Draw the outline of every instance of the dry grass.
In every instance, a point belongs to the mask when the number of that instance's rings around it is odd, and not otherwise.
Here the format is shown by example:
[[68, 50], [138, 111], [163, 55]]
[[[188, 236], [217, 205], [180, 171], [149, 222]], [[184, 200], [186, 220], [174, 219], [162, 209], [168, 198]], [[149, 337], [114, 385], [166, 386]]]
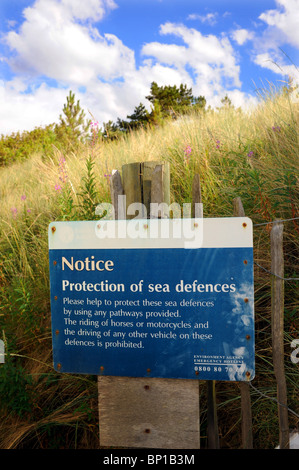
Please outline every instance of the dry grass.
[[[106, 175], [130, 162], [154, 160], [171, 162], [171, 198], [180, 204], [190, 201], [192, 180], [195, 173], [200, 173], [205, 216], [231, 216], [233, 212], [232, 202], [234, 197], [241, 196], [246, 213], [256, 223], [266, 222], [275, 218], [291, 218], [298, 214], [299, 105], [286, 93], [270, 94], [255, 110], [248, 114], [232, 109], [187, 116], [158, 128], [147, 130], [143, 129], [110, 143], [99, 142], [93, 147], [82, 146], [79, 150], [63, 155], [57, 149], [51, 159], [34, 154], [30, 160], [0, 169], [0, 241], [1, 245], [0, 266], [0, 330], [10, 356], [7, 360], [6, 379], [9, 374], [18, 380], [7, 383], [7, 387], [13, 387], [14, 397], [2, 388], [0, 431], [0, 447], [5, 449], [26, 448], [98, 448], [97, 388], [95, 377], [57, 374], [52, 368], [49, 290], [47, 227], [49, 222], [63, 218], [60, 193], [54, 189], [57, 184], [65, 185], [59, 180], [61, 158], [65, 159], [64, 167], [72, 196], [77, 203], [88, 156], [93, 156], [95, 181], [98, 193], [98, 203], [110, 201], [109, 187]], [[272, 365], [271, 348], [270, 274], [255, 266], [256, 351], [257, 365], [255, 384], [267, 395], [275, 396], [276, 388]], [[298, 292], [296, 282], [285, 284], [285, 358], [290, 408], [296, 408], [298, 404], [298, 369], [290, 360], [290, 341], [299, 337], [298, 326]], [[219, 420], [221, 442], [224, 447], [236, 448], [240, 447], [240, 394], [237, 387], [218, 383]], [[255, 447], [259, 448], [274, 447], [278, 441], [278, 422], [276, 405], [252, 391]], [[298, 259], [298, 220], [284, 224], [285, 273], [289, 278], [299, 272]], [[270, 265], [269, 242], [269, 226], [260, 226], [254, 230], [254, 255], [257, 262], [269, 270]], [[202, 390], [201, 405], [202, 436], [206, 431], [206, 396]], [[193, 150], [187, 164], [184, 151], [188, 145]], [[290, 423], [294, 427], [298, 424], [298, 420], [290, 414]]]

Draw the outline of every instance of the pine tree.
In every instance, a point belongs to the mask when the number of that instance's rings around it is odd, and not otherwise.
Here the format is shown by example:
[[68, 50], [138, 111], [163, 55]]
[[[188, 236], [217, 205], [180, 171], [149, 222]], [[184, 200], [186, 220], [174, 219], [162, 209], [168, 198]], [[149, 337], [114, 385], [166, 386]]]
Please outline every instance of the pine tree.
[[131, 129], [136, 129], [147, 124], [149, 118], [149, 114], [145, 107], [141, 102], [138, 106], [136, 106], [132, 115], [128, 115], [127, 118], [131, 120], [129, 122], [128, 124]]
[[221, 103], [224, 108], [233, 108], [232, 102], [230, 98], [229, 98], [227, 94], [226, 94], [224, 98], [221, 99]]
[[67, 101], [64, 105], [63, 110], [64, 115], [60, 115], [60, 124], [56, 127], [56, 131], [59, 137], [66, 138], [72, 143], [76, 143], [79, 139], [83, 139], [86, 135], [89, 129], [91, 120], [85, 121], [85, 112], [81, 108], [79, 99], [75, 105], [75, 94], [70, 90], [69, 94], [67, 97]]
[[120, 129], [118, 124], [112, 122], [114, 121], [110, 120], [107, 123], [103, 122], [103, 127], [104, 129], [102, 134], [104, 139], [110, 140], [114, 140], [118, 138], [122, 135], [122, 131]]
[[149, 116], [149, 120], [150, 124], [152, 124], [156, 126], [162, 125], [165, 117], [165, 115], [162, 110], [161, 107], [160, 102], [157, 100], [156, 99], [153, 103], [152, 109], [150, 114]]
[[205, 97], [201, 95], [201, 96], [194, 98], [193, 105], [193, 106], [195, 109], [204, 111], [206, 106], [206, 101]]
[[[192, 88], [188, 88], [186, 84], [180, 84], [179, 88], [176, 85], [172, 86], [159, 86], [156, 82], [152, 82], [150, 95], [144, 97], [149, 100], [151, 104], [151, 110], [149, 113], [142, 103], [135, 107], [133, 113], [127, 116], [128, 121], [118, 117], [115, 123], [110, 120], [107, 123], [103, 122], [103, 128], [102, 137], [107, 140], [114, 140], [119, 138], [127, 133], [148, 125], [161, 126], [167, 118], [174, 119], [190, 111], [191, 109], [205, 111], [206, 101], [205, 96], [194, 97], [192, 93]], [[72, 105], [74, 107], [74, 98]], [[64, 112], [66, 115], [67, 108]]]
[[151, 87], [151, 94], [145, 97], [152, 103], [155, 111], [155, 103], [159, 104], [163, 118], [170, 116], [174, 118], [179, 114], [183, 114], [193, 105], [194, 99], [191, 88], [188, 89], [186, 85], [181, 84], [179, 88], [176, 85], [172, 86], [158, 86], [156, 82], [152, 82]]

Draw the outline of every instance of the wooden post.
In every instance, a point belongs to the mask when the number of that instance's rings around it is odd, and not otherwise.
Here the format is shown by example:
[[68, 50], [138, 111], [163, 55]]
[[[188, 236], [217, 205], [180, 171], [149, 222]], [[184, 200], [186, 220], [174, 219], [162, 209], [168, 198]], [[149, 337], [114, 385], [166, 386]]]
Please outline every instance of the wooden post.
[[279, 425], [280, 429], [279, 440], [280, 449], [289, 449], [289, 429], [287, 403], [287, 391], [285, 375], [284, 360], [284, 347], [283, 343], [284, 321], [284, 283], [283, 279], [284, 275], [283, 240], [283, 225], [280, 221], [276, 221], [273, 225], [270, 236], [271, 242], [271, 273], [271, 291], [272, 331], [272, 340], [273, 362], [277, 385], [277, 392]]
[[[249, 385], [245, 382], [240, 382], [239, 386], [241, 394], [241, 408], [242, 430], [242, 447], [245, 449], [253, 449], [252, 423], [252, 418], [251, 401]], [[238, 197], [233, 200], [234, 216], [239, 217], [245, 217], [245, 213], [242, 202], [240, 197]]]
[[121, 176], [118, 170], [113, 170], [110, 182], [111, 201], [114, 208], [114, 219], [118, 220], [122, 220], [126, 218], [126, 209], [123, 203], [124, 202], [121, 197], [124, 196], [124, 190], [122, 185]]
[[[127, 211], [131, 204], [140, 204], [140, 212], [138, 215], [139, 218], [150, 218], [150, 206], [151, 202], [157, 202], [157, 197], [160, 202], [164, 202], [169, 205], [170, 203], [170, 173], [169, 164], [165, 163], [162, 165], [157, 162], [144, 162], [142, 163], [135, 163], [124, 165], [122, 169], [122, 177], [124, 193], [126, 197], [126, 207]], [[156, 196], [156, 200], [152, 201], [152, 187], [154, 187], [158, 186], [155, 192]], [[137, 214], [127, 212], [127, 219], [135, 218]], [[161, 170], [157, 169], [155, 175], [154, 172], [156, 167], [160, 167]]]
[[234, 216], [237, 217], [245, 217], [245, 213], [242, 202], [240, 197], [238, 197], [233, 200]]
[[[169, 214], [165, 214], [163, 203], [164, 203], [164, 199], [163, 194], [165, 193], [164, 189], [165, 177], [164, 172], [163, 165], [156, 165], [153, 171], [152, 181], [151, 188], [151, 195], [150, 214], [150, 218], [167, 218]], [[168, 189], [167, 192], [168, 194]]]
[[[116, 446], [137, 448], [198, 449], [200, 445], [199, 422], [199, 384], [198, 380], [122, 377], [112, 377], [98, 376], [100, 446]], [[114, 199], [119, 195], [126, 195], [126, 209], [133, 203], [143, 203], [146, 208], [146, 214], [140, 209], [138, 217], [150, 217], [150, 202], [170, 204], [170, 188], [169, 165], [156, 162], [125, 164], [122, 169], [122, 184], [119, 184], [119, 174], [111, 182], [112, 189], [111, 194]], [[135, 217], [131, 213], [128, 218]], [[114, 218], [120, 218], [118, 213]]]
[[192, 187], [192, 203], [191, 216], [192, 218], [199, 217], [203, 217], [203, 207], [201, 193], [200, 178], [199, 174], [195, 174], [194, 177]]
[[[213, 449], [219, 449], [219, 440], [218, 423], [217, 414], [216, 391], [216, 381], [206, 381], [207, 387], [208, 404], [207, 419], [208, 426], [207, 427], [208, 444], [208, 448]], [[202, 203], [201, 192], [200, 179], [199, 174], [195, 174], [194, 177], [192, 187], [192, 202], [191, 217], [203, 217], [203, 208]]]
[[208, 381], [207, 380], [208, 402], [207, 417], [208, 425], [207, 429], [208, 443], [208, 449], [220, 449], [219, 440], [218, 421], [217, 414], [216, 391], [216, 380]]

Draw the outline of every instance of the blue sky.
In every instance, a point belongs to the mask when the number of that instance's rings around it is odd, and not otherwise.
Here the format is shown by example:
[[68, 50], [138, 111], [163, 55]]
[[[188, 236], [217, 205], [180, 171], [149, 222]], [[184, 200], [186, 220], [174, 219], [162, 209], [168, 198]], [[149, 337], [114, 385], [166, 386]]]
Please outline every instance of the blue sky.
[[247, 108], [256, 104], [260, 89], [266, 89], [273, 85], [277, 88], [285, 84], [290, 75], [299, 84], [299, 0], [89, 0], [85, 3], [81, 0], [0, 0], [0, 134], [28, 130], [58, 121], [69, 90], [74, 91], [88, 117], [92, 116], [101, 123], [125, 117], [141, 102], [150, 110], [150, 104], [144, 97], [149, 94], [151, 82], [155, 81], [160, 85], [171, 85], [185, 83], [192, 88], [194, 96], [204, 95], [210, 106], [219, 106], [222, 98], [227, 94], [235, 105]]

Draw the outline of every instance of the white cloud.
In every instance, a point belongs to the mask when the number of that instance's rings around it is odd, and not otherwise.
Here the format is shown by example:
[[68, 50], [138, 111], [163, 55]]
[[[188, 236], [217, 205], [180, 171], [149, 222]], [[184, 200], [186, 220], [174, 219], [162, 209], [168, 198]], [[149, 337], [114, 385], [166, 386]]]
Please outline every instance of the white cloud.
[[188, 48], [184, 46], [180, 46], [173, 44], [162, 44], [158, 42], [153, 42], [145, 45], [142, 49], [142, 54], [145, 56], [155, 57], [159, 62], [174, 65], [174, 63], [177, 67], [186, 65], [186, 57], [188, 53]]
[[29, 93], [25, 93], [27, 87], [22, 80], [16, 79], [9, 82], [0, 82], [0, 91], [1, 113], [2, 118], [1, 121], [0, 134], [8, 134], [19, 131], [27, 130], [31, 130], [35, 127], [40, 126], [45, 126], [54, 122], [57, 122], [66, 98], [67, 91], [63, 89], [50, 88], [43, 84]]
[[258, 103], [258, 98], [255, 96], [250, 95], [241, 91], [242, 90], [235, 89], [234, 90], [230, 90], [227, 92], [228, 96], [232, 103], [236, 108], [240, 107], [244, 110], [248, 111], [253, 109]]
[[89, 0], [85, 2], [81, 0], [62, 0], [62, 4], [69, 13], [75, 18], [82, 20], [92, 19], [94, 21], [99, 21], [104, 17], [106, 13], [113, 9], [118, 8], [114, 0]]
[[[160, 85], [185, 83], [192, 88], [194, 96], [204, 95], [210, 105], [218, 106], [227, 92], [235, 104], [245, 103], [248, 97], [241, 92], [240, 71], [236, 54], [227, 36], [204, 35], [195, 29], [172, 23], [166, 23], [160, 26], [160, 35], [170, 37], [168, 44], [156, 42], [145, 44], [141, 52], [143, 61], [139, 67], [136, 66], [134, 51], [126, 46], [116, 35], [101, 33], [94, 26], [94, 22], [101, 19], [118, 5], [112, 0], [91, 0], [84, 2], [77, 0], [37, 0], [23, 11], [24, 20], [19, 29], [7, 32], [5, 39], [13, 54], [5, 60], [16, 74], [12, 81], [0, 83], [1, 113], [5, 118], [1, 124], [0, 133], [7, 133], [19, 130], [29, 130], [37, 126], [57, 122], [70, 88], [88, 115], [88, 109], [100, 123], [123, 118], [132, 113], [135, 106], [142, 102], [149, 108], [149, 103], [144, 97], [149, 94], [151, 81], [155, 81]], [[183, 40], [184, 45], [171, 44], [171, 34]]]
[[6, 35], [6, 42], [15, 53], [15, 57], [8, 62], [17, 73], [32, 73], [43, 75], [62, 82], [86, 86], [91, 80], [95, 80], [98, 75], [106, 80], [110, 80], [122, 76], [125, 70], [135, 66], [134, 53], [121, 42], [116, 36], [107, 34], [101, 37], [98, 31], [87, 24], [83, 25], [75, 22], [74, 18], [87, 19], [94, 13], [95, 18], [103, 15], [103, 9], [106, 4], [113, 5], [111, 1], [94, 0], [88, 3], [85, 10], [81, 10], [81, 2], [77, 1], [63, 0], [61, 4], [56, 0], [37, 0], [35, 4], [24, 11], [25, 20], [21, 27], [19, 32], [11, 31]]
[[278, 9], [269, 10], [261, 14], [259, 18], [264, 21], [267, 25], [276, 29], [278, 34], [280, 34], [281, 38], [294, 46], [299, 47], [299, 36], [298, 32], [299, 22], [299, 0], [276, 0], [277, 5]]
[[166, 23], [161, 26], [160, 31], [161, 35], [174, 35], [183, 39], [185, 45], [183, 46], [159, 43], [157, 42], [146, 44], [142, 50], [143, 55], [154, 57], [159, 62], [168, 65], [177, 69], [181, 74], [186, 73], [186, 69], [193, 69], [194, 89], [206, 91], [206, 84], [210, 91], [209, 96], [212, 90], [221, 94], [224, 86], [230, 86], [240, 87], [241, 83], [239, 77], [240, 70], [236, 58], [235, 53], [228, 38], [224, 36], [220, 38], [214, 35], [205, 36], [195, 29], [190, 29], [180, 24]]
[[[291, 77], [295, 82], [299, 83], [298, 57], [299, 39], [298, 29], [299, 27], [299, 0], [275, 0], [277, 5], [277, 9], [268, 10], [261, 14], [259, 17], [267, 26], [262, 35], [254, 37], [254, 51], [252, 56], [254, 63], [273, 72], [278, 75]], [[292, 47], [291, 51], [290, 58], [283, 51], [286, 45]]]
[[254, 59], [255, 63], [260, 66], [268, 69], [275, 73], [281, 73], [282, 71], [281, 69], [275, 61], [273, 57], [273, 53], [271, 56], [269, 52], [264, 52], [266, 53], [261, 53], [256, 55]]
[[[126, 87], [126, 77], [136, 71], [134, 51], [124, 45], [120, 39], [111, 34], [100, 35], [99, 31], [92, 26], [94, 20], [99, 20], [117, 5], [111, 0], [91, 0], [85, 3], [78, 0], [36, 0], [32, 6], [23, 11], [24, 21], [18, 31], [10, 31], [6, 34], [5, 41], [14, 54], [3, 60], [8, 63], [18, 78], [8, 83], [1, 83], [1, 111], [7, 118], [1, 123], [0, 134], [25, 129], [30, 130], [37, 126], [47, 124], [58, 120], [69, 89], [73, 90], [84, 108], [95, 114], [100, 122], [116, 119], [126, 108], [128, 113], [133, 106], [128, 107], [128, 97], [123, 91]], [[47, 86], [54, 80], [59, 88]], [[86, 93], [80, 93], [81, 87], [86, 89]], [[131, 92], [129, 96], [135, 102]], [[136, 97], [139, 95], [137, 86]], [[49, 105], [44, 107], [47, 100]]]
[[254, 35], [253, 32], [247, 30], [247, 29], [240, 28], [236, 30], [231, 34], [232, 39], [236, 41], [239, 45], [242, 45], [249, 40], [253, 39]]
[[281, 63], [283, 57], [274, 53], [266, 52], [265, 53], [257, 54], [254, 59], [254, 62], [258, 65], [264, 68], [268, 69], [277, 74], [292, 78], [294, 82], [299, 84], [299, 72], [298, 68], [294, 65], [288, 65]]
[[205, 15], [194, 14], [190, 14], [187, 19], [190, 20], [198, 20], [202, 22], [203, 23], [207, 23], [211, 25], [215, 25], [217, 22], [218, 14], [217, 12], [215, 13], [209, 13]]

